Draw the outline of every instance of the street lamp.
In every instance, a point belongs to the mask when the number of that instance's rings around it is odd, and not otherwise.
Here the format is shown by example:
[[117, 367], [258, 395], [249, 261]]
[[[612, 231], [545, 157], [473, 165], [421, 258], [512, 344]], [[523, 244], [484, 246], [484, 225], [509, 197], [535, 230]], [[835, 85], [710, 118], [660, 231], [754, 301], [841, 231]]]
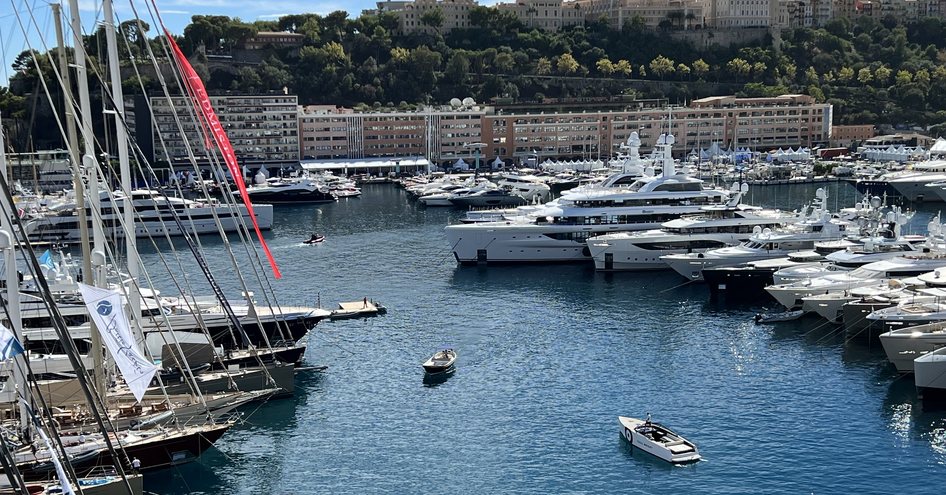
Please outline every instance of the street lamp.
[[473, 174], [478, 175], [479, 164], [481, 149], [487, 146], [485, 143], [478, 142], [476, 143], [468, 143], [463, 145], [464, 148], [473, 149], [475, 157], [475, 170]]

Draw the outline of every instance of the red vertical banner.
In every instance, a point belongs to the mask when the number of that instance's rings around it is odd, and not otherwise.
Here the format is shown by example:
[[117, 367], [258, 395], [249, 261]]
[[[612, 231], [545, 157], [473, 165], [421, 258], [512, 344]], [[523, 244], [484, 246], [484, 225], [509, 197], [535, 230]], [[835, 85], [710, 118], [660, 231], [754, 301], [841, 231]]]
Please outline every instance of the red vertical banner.
[[198, 111], [198, 121], [201, 116], [223, 157], [228, 169], [238, 188], [240, 195], [249, 214], [256, 233], [265, 254], [270, 264], [276, 279], [281, 278], [281, 274], [259, 228], [240, 168], [233, 149], [225, 132], [212, 106], [203, 83], [185, 57], [169, 32], [165, 30], [166, 35], [178, 65], [182, 71], [187, 88], [190, 92], [194, 104]]

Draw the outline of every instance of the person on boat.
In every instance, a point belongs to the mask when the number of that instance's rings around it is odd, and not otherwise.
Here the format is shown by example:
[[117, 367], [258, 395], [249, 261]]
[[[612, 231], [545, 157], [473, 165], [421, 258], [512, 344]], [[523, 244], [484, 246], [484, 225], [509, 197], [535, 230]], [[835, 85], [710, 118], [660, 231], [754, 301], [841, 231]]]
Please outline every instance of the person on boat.
[[141, 466], [141, 461], [136, 457], [134, 457], [131, 462], [132, 468], [135, 474], [139, 474], [139, 473]]
[[363, 309], [366, 309], [368, 306], [368, 298], [366, 297], [364, 297], [363, 302]]

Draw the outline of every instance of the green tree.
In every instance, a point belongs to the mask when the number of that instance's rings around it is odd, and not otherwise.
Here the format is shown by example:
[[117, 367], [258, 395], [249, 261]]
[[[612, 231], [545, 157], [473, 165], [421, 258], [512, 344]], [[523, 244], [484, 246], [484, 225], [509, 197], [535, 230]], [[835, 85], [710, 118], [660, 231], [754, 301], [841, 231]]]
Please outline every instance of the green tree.
[[892, 70], [886, 66], [883, 65], [874, 70], [874, 79], [881, 85], [885, 85], [889, 80], [892, 74]]
[[564, 53], [558, 57], [556, 64], [557, 71], [563, 74], [573, 74], [578, 71], [580, 65], [576, 59], [569, 53]]
[[705, 62], [702, 58], [696, 60], [691, 64], [693, 72], [698, 78], [702, 78], [709, 72], [710, 68], [709, 64]]
[[673, 73], [675, 66], [673, 60], [658, 54], [649, 64], [650, 72], [662, 80], [668, 75]]
[[615, 71], [615, 65], [607, 58], [603, 58], [597, 61], [596, 66], [597, 70], [602, 74], [606, 76], [611, 76]]
[[808, 67], [805, 72], [804, 76], [804, 80], [807, 84], [812, 85], [816, 85], [820, 82], [820, 78], [817, 70], [813, 67]]
[[864, 67], [859, 69], [857, 74], [857, 78], [858, 82], [865, 86], [869, 84], [873, 79], [873, 74], [868, 67]]
[[905, 86], [911, 83], [913, 79], [913, 75], [909, 71], [905, 70], [900, 70], [896, 73], [895, 82], [896, 86]]
[[442, 8], [437, 7], [426, 11], [421, 15], [420, 20], [424, 25], [431, 27], [438, 30], [443, 25], [445, 18]]
[[837, 78], [838, 81], [844, 84], [849, 83], [853, 79], [855, 74], [853, 69], [849, 67], [842, 67], [839, 72]]
[[614, 72], [622, 75], [626, 77], [630, 77], [633, 71], [632, 66], [629, 61], [625, 59], [622, 59], [614, 64]]
[[540, 75], [547, 75], [551, 73], [552, 69], [552, 65], [550, 60], [546, 57], [542, 57], [537, 61], [536, 68], [536, 73]]
[[470, 63], [468, 58], [465, 53], [459, 51], [455, 51], [448, 60], [445, 68], [444, 75], [446, 79], [455, 83], [463, 83], [469, 72], [470, 68]]
[[683, 63], [677, 64], [676, 73], [682, 78], [688, 78], [691, 72], [690, 67]]
[[751, 65], [744, 59], [737, 57], [726, 63], [726, 70], [730, 73], [734, 74], [740, 78], [740, 79], [748, 77], [752, 69]]

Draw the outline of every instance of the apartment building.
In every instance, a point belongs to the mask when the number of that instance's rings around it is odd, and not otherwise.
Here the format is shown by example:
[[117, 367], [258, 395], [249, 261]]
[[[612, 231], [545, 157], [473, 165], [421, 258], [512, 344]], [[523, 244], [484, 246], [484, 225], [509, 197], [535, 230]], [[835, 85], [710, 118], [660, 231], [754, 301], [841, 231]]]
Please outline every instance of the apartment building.
[[831, 146], [848, 147], [855, 143], [861, 143], [876, 136], [876, 130], [874, 125], [870, 124], [862, 125], [837, 125], [832, 127], [832, 133], [830, 142]]
[[[210, 97], [214, 110], [226, 132], [239, 162], [247, 166], [262, 165], [284, 166], [298, 164], [300, 147], [299, 134], [299, 117], [297, 97], [293, 95], [269, 94], [265, 95], [223, 95]], [[154, 140], [154, 159], [174, 164], [187, 162], [190, 151], [200, 164], [209, 162], [211, 152], [201, 126], [195, 119], [191, 102], [186, 97], [172, 97], [170, 103], [165, 97], [153, 97], [149, 99], [155, 115], [152, 124]]]
[[505, 3], [497, 3], [494, 7], [500, 10], [512, 13], [529, 29], [535, 28], [550, 31], [555, 31], [565, 27], [583, 24], [584, 18], [579, 2], [573, 1], [565, 2], [561, 0], [516, 0], [515, 2]]
[[350, 109], [334, 108], [319, 109], [310, 106], [300, 109], [301, 153], [302, 159], [324, 159], [426, 156], [435, 161], [445, 161], [472, 156], [472, 149], [468, 145], [480, 142], [482, 121], [485, 110], [477, 108], [461, 109], [431, 109], [415, 112], [355, 112]]
[[[377, 1], [377, 12], [384, 12], [391, 13], [397, 16], [400, 30], [405, 33], [416, 32], [423, 32], [445, 34], [456, 28], [471, 28], [469, 13], [471, 9], [479, 5], [475, 0], [416, 0], [412, 1], [394, 0], [395, 1]], [[443, 14], [443, 22], [438, 26], [433, 26], [424, 22], [424, 15], [437, 9]]]
[[777, 22], [780, 0], [712, 0], [714, 4], [714, 20], [712, 26], [721, 29], [760, 27], [769, 27]]
[[606, 16], [612, 28], [619, 29], [623, 26], [625, 22], [638, 17], [642, 19], [646, 27], [653, 28], [661, 27], [665, 20], [672, 28], [691, 29], [697, 29], [710, 24], [712, 15], [711, 8], [712, 4], [710, 0], [576, 0], [584, 19], [596, 20]]
[[[724, 96], [694, 100], [689, 106], [670, 108], [658, 101], [635, 102], [604, 110], [594, 103], [580, 104], [567, 109], [539, 104], [529, 108], [486, 107], [429, 109], [417, 112], [318, 113], [300, 114], [304, 158], [315, 159], [426, 156], [438, 164], [475, 156], [471, 144], [483, 143], [481, 157], [519, 160], [531, 155], [550, 158], [605, 158], [615, 155], [632, 132], [638, 132], [645, 149], [652, 147], [661, 133], [671, 131], [676, 137], [675, 152], [682, 154], [718, 143], [725, 147], [742, 147], [760, 150], [827, 144], [831, 136], [831, 105], [817, 103], [808, 95], [785, 95], [771, 98], [740, 98]], [[322, 143], [323, 148], [308, 148], [311, 143]]]

